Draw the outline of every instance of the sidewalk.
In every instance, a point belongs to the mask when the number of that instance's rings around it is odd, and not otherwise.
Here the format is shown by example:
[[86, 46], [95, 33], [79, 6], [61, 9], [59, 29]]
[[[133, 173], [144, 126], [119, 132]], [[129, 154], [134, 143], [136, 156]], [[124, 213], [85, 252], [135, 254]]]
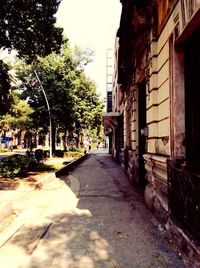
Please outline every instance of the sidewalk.
[[77, 164], [82, 161], [85, 156], [83, 156], [78, 159], [68, 158], [54, 158], [48, 161], [51, 163], [55, 162], [60, 164], [64, 162], [68, 163], [59, 170], [55, 172], [51, 173], [47, 172], [41, 172], [34, 174], [30, 174], [27, 178], [23, 179], [15, 180], [13, 183], [12, 180], [1, 182], [0, 199], [0, 247], [23, 225], [26, 220], [27, 216], [27, 211], [29, 216], [31, 209], [35, 206], [36, 202], [35, 198], [39, 191], [41, 196], [44, 196], [44, 192], [47, 186], [51, 183], [55, 184], [61, 181], [55, 177], [60, 174], [62, 175], [63, 171], [66, 175]]
[[105, 149], [100, 149], [91, 153], [88, 158], [67, 176], [56, 178], [46, 183], [44, 188], [28, 195], [24, 201], [27, 207], [27, 213], [25, 217], [25, 224], [19, 230], [0, 250], [0, 262], [2, 267], [11, 268], [34, 268], [38, 267], [73, 268], [134, 268], [175, 267], [179, 268], [186, 267], [182, 261], [178, 252], [173, 251], [172, 245], [166, 236], [166, 232], [146, 207], [143, 202], [143, 197], [134, 187], [130, 185], [127, 178], [121, 169], [112, 159]]

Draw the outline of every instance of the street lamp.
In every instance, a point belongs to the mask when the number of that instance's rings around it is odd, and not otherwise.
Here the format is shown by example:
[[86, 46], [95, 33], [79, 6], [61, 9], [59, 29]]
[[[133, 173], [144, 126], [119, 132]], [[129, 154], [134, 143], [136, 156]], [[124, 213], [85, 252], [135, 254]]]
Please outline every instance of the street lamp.
[[48, 110], [49, 116], [49, 121], [50, 133], [49, 131], [50, 139], [50, 158], [52, 158], [52, 121], [50, 109], [49, 103], [44, 89], [39, 77], [36, 71], [36, 70], [34, 71], [37, 79], [39, 83], [41, 89], [44, 95]]

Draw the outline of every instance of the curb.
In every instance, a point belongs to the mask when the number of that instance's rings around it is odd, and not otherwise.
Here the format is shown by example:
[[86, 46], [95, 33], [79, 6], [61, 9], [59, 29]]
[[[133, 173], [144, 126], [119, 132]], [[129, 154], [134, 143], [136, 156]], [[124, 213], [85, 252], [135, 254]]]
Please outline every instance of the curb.
[[[1, 233], [0, 242], [0, 247], [1, 247], [19, 230], [24, 224], [27, 217], [27, 211], [23, 211], [22, 214], [17, 217], [17, 218], [11, 225], [8, 229]], [[74, 160], [69, 163], [64, 167], [53, 173], [39, 180], [38, 180], [37, 184], [43, 184], [52, 180], [56, 178], [59, 178], [59, 176], [66, 175], [72, 170], [80, 163], [87, 158], [88, 155], [86, 154], [77, 159]], [[12, 202], [6, 202], [0, 206], [0, 222], [4, 220], [13, 213], [13, 211]], [[69, 178], [71, 182], [71, 187], [76, 195], [76, 197], [78, 193], [80, 188], [80, 184], [78, 180], [73, 176], [69, 174]]]
[[12, 202], [8, 201], [0, 205], [0, 223], [6, 218], [12, 214], [13, 212]]
[[87, 158], [89, 156], [86, 154], [74, 160], [69, 163], [64, 167], [60, 169], [55, 172], [55, 176], [58, 178], [59, 176], [66, 175], [72, 170], [79, 164]]
[[89, 156], [86, 154], [78, 158], [73, 160], [65, 166], [58, 170], [45, 177], [40, 179], [39, 181], [38, 179], [37, 185], [43, 184], [61, 176], [66, 175], [71, 171], [79, 164], [87, 158]]

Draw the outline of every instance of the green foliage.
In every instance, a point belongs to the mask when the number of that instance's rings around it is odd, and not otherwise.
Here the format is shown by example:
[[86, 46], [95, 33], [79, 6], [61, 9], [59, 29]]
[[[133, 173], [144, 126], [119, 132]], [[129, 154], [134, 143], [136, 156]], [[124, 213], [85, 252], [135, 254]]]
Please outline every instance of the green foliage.
[[30, 62], [35, 59], [37, 55], [47, 55], [54, 51], [58, 52], [60, 48], [62, 41], [62, 35], [63, 29], [59, 28], [55, 26], [56, 20], [55, 14], [57, 11], [60, 1], [56, 0], [50, 0], [46, 1], [34, 0], [29, 1], [23, 0], [1, 0], [0, 17], [0, 47], [8, 48], [12, 48], [17, 50], [20, 57], [25, 57], [26, 60]]
[[70, 152], [75, 152], [79, 150], [75, 147], [73, 146], [72, 145], [69, 149]]
[[67, 151], [69, 152], [64, 152], [64, 157], [73, 157], [77, 158], [81, 156], [82, 154], [83, 156], [83, 153], [78, 151]]
[[82, 128], [97, 128], [101, 123], [101, 116], [103, 108], [103, 104], [96, 92], [96, 84], [88, 78], [84, 73], [81, 67], [91, 61], [89, 52], [83, 52], [78, 48], [74, 53], [67, 43], [63, 47], [59, 56], [53, 53], [43, 58], [38, 58], [37, 66], [35, 65], [29, 65], [29, 66], [21, 64], [18, 69], [18, 73], [22, 83], [20, 88], [23, 92], [21, 97], [28, 98], [28, 102], [34, 111], [31, 115], [34, 125], [36, 129], [42, 128], [47, 131], [49, 124], [49, 115], [45, 99], [40, 86], [37, 80], [33, 75], [35, 70], [37, 71], [48, 99], [51, 112], [51, 117], [54, 128], [60, 128], [65, 134], [68, 129], [69, 132], [73, 130], [75, 125], [78, 134]]
[[79, 69], [84, 70], [85, 66], [89, 63], [93, 61], [94, 51], [88, 48], [87, 49], [83, 51], [80, 47], [76, 45], [74, 49], [74, 60], [76, 67], [81, 68]]
[[26, 156], [20, 155], [13, 155], [3, 159], [0, 163], [0, 172], [1, 176], [6, 177], [10, 177], [10, 178], [23, 175], [29, 170], [36, 164], [34, 160], [33, 159]]
[[13, 102], [10, 108], [9, 112], [7, 112], [7, 114], [2, 116], [0, 119], [0, 125], [4, 127], [4, 128], [13, 129], [30, 128], [32, 122], [29, 116], [34, 111], [26, 101], [20, 100], [19, 95], [14, 91], [10, 93], [12, 94], [11, 95]]
[[[38, 55], [40, 56], [44, 56], [48, 55], [54, 51], [59, 53], [62, 43], [65, 42], [62, 35], [63, 29], [56, 26], [56, 19], [55, 15], [59, 6], [60, 2], [59, 0], [51, 0], [47, 1], [33, 0], [29, 1], [23, 0], [2, 0], [0, 6], [0, 48], [5, 49], [5, 48], [17, 50], [19, 57], [25, 59], [26, 62], [30, 63], [36, 60]], [[12, 100], [9, 90], [10, 90], [10, 84], [9, 69], [7, 65], [0, 59], [0, 116], [5, 115], [10, 111]], [[17, 120], [14, 120], [15, 115], [10, 115], [4, 118], [7, 124], [23, 125], [26, 120], [27, 123], [27, 118], [21, 118]]]
[[95, 83], [86, 77], [85, 74], [81, 73], [80, 75], [76, 77], [76, 79], [73, 84], [74, 88], [74, 98], [75, 106], [74, 104], [76, 123], [76, 128], [79, 129], [83, 127], [84, 126], [91, 129], [96, 128], [101, 124], [101, 119], [103, 108], [103, 103], [100, 99], [98, 95], [96, 93], [96, 87]]
[[11, 105], [12, 100], [10, 97], [10, 91], [9, 93], [10, 87], [10, 82], [8, 72], [10, 67], [1, 60], [0, 61], [0, 104], [0, 116], [4, 114], [6, 114], [6, 112], [8, 112]]
[[61, 158], [65, 155], [64, 154], [63, 150], [55, 150], [54, 156], [58, 157], [62, 157]]
[[50, 157], [50, 150], [43, 150], [44, 159], [45, 159]]
[[10, 149], [8, 148], [0, 148], [0, 153], [3, 153], [10, 152]]
[[34, 123], [35, 128], [38, 129], [41, 127], [44, 128], [44, 131], [47, 131], [49, 123], [49, 116], [46, 102], [43, 94], [41, 90], [38, 82], [35, 77], [31, 77], [31, 74], [34, 74], [35, 67], [42, 83], [44, 89], [51, 109], [52, 120], [56, 126], [59, 125], [64, 126], [67, 124], [69, 128], [72, 123], [71, 115], [72, 101], [70, 93], [70, 89], [71, 79], [74, 75], [73, 69], [74, 65], [72, 58], [71, 52], [68, 48], [65, 51], [65, 57], [60, 57], [54, 53], [44, 58], [39, 58], [37, 66], [31, 66], [21, 65], [19, 69], [19, 76], [22, 82], [20, 89], [23, 91], [22, 96], [25, 100], [27, 98], [30, 105], [34, 110], [31, 116]]
[[49, 150], [37, 149], [36, 149], [34, 153], [35, 158], [37, 162], [38, 163], [42, 162], [40, 161], [47, 159], [45, 158], [49, 158], [50, 154], [50, 151]]
[[27, 150], [26, 152], [26, 156], [29, 158], [34, 158], [34, 152], [31, 150]]

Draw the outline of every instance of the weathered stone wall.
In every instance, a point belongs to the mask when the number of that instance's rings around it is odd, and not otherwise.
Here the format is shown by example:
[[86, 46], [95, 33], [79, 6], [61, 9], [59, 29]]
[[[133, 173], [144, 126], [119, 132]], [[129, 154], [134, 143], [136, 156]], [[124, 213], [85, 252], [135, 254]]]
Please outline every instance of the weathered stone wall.
[[[124, 150], [122, 150], [120, 159], [123, 167], [132, 183], [139, 183], [139, 139], [140, 135], [139, 122], [139, 107], [138, 100], [140, 83], [146, 81], [146, 121], [148, 129], [147, 147], [147, 151], [144, 155], [147, 183], [144, 195], [147, 206], [160, 218], [162, 222], [166, 223], [169, 219], [168, 194], [167, 159], [172, 158], [180, 159], [185, 159], [185, 100], [184, 67], [184, 43], [191, 35], [194, 30], [200, 26], [200, 0], [190, 0], [169, 1], [169, 6], [155, 31], [155, 27], [147, 23], [145, 19], [144, 10], [140, 7], [133, 8], [134, 1], [124, 1], [127, 5], [124, 12], [119, 35], [121, 50], [121, 56], [119, 69], [121, 74], [120, 85], [116, 94], [118, 96], [117, 109], [124, 113]], [[149, 36], [149, 26], [152, 26], [151, 32]], [[153, 7], [148, 6], [149, 10]]]
[[172, 77], [170, 51], [170, 37], [173, 33], [176, 24], [174, 20], [180, 10], [178, 3], [174, 8], [174, 9], [165, 26], [158, 37], [159, 38], [155, 38], [152, 31], [150, 49], [150, 68], [149, 87], [147, 91], [147, 123], [149, 131], [147, 153], [144, 157], [146, 162], [145, 167], [147, 171], [147, 175], [146, 177], [148, 181], [145, 192], [145, 200], [147, 205], [150, 209], [154, 210], [158, 217], [164, 221], [166, 221], [168, 216], [167, 177], [167, 166], [166, 161], [172, 154], [171, 143], [175, 143], [172, 141], [171, 128], [172, 123], [171, 110], [172, 101], [171, 88], [172, 84], [171, 81]]
[[145, 191], [145, 202], [149, 209], [153, 211], [161, 221], [166, 223], [168, 218], [168, 210], [167, 189], [167, 168], [166, 159], [165, 157], [155, 156], [147, 154], [148, 155], [144, 155], [144, 158], [146, 162], [145, 166], [147, 173], [148, 184], [147, 185]]

